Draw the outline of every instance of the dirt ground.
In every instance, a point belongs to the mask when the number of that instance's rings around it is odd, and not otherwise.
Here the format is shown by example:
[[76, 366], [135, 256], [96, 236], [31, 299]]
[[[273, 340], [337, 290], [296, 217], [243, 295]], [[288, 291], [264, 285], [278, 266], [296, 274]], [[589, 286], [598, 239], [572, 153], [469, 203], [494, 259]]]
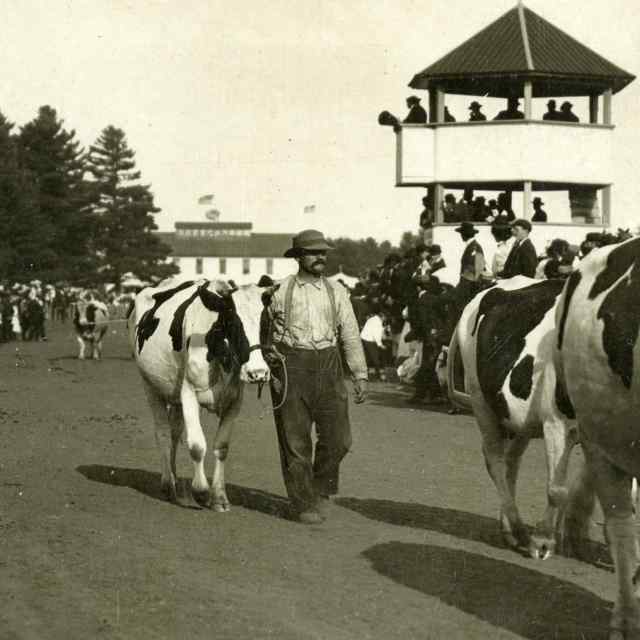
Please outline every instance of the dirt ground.
[[[244, 411], [237, 424], [227, 466], [228, 493], [234, 507], [227, 515], [196, 508], [186, 489], [192, 466], [183, 447], [177, 464], [183, 487], [181, 507], [163, 502], [159, 489], [159, 466], [148, 409], [135, 365], [129, 357], [122, 325], [115, 325], [105, 341], [105, 359], [100, 362], [78, 360], [70, 325], [50, 328], [49, 342], [0, 344], [0, 639], [230, 639], [276, 638], [280, 640], [449, 639], [544, 639], [585, 640], [605, 637], [615, 586], [611, 566], [558, 557], [539, 563], [504, 548], [497, 529], [497, 496], [483, 465], [477, 429], [471, 416], [448, 416], [442, 407], [407, 408], [406, 395], [390, 383], [374, 383], [368, 404], [352, 407], [354, 446], [343, 465], [342, 492], [325, 525], [310, 528], [288, 520], [272, 418], [266, 410], [268, 391], [258, 401], [254, 387], [247, 391]], [[542, 445], [536, 441], [524, 456], [519, 501], [526, 522], [533, 523], [543, 514], [545, 470]]]

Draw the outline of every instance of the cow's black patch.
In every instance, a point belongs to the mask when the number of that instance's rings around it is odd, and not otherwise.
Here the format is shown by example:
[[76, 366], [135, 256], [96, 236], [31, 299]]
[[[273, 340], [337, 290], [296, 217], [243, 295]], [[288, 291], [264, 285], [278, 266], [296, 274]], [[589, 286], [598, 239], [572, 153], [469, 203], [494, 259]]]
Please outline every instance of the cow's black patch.
[[555, 393], [555, 402], [560, 412], [570, 419], [575, 419], [575, 411], [570, 399], [564, 387], [559, 380], [556, 380]]
[[179, 305], [175, 311], [169, 331], [169, 334], [171, 338], [173, 350], [178, 352], [182, 350], [184, 317], [187, 309], [199, 295], [199, 291], [197, 289], [192, 295]]
[[[486, 293], [480, 303], [472, 334], [477, 333], [477, 371], [481, 389], [486, 400], [498, 417], [505, 418], [509, 416], [507, 403], [501, 392], [504, 381], [519, 357], [525, 345], [526, 336], [539, 324], [546, 313], [554, 304], [565, 282], [559, 280], [546, 280], [520, 289], [508, 291], [498, 288], [492, 289]], [[524, 386], [520, 391], [524, 394]]]
[[[628, 277], [617, 283], [606, 295], [598, 311], [597, 318], [603, 320], [604, 325], [602, 338], [604, 351], [607, 355], [609, 364], [613, 372], [619, 375], [625, 387], [630, 388], [633, 375], [633, 352], [638, 336], [640, 325], [640, 244], [629, 241], [628, 246], [634, 245], [635, 256], [633, 261], [627, 265], [623, 272], [633, 265]], [[625, 257], [629, 259], [629, 254], [625, 252]]]
[[230, 305], [220, 313], [217, 320], [206, 334], [205, 339], [207, 346], [207, 358], [209, 362], [216, 360], [220, 362], [224, 370], [228, 372], [233, 368], [238, 368], [249, 360], [250, 352], [250, 347], [241, 319], [237, 314], [231, 296], [224, 300]]
[[572, 272], [567, 281], [566, 285], [563, 309], [559, 323], [557, 344], [559, 350], [561, 349], [563, 340], [566, 321], [572, 297], [577, 287], [581, 280], [582, 276], [580, 271], [576, 271]]
[[527, 400], [530, 396], [533, 382], [533, 370], [534, 358], [530, 353], [523, 357], [512, 370], [509, 385], [510, 390], [513, 395], [523, 400]]
[[145, 312], [142, 316], [136, 328], [136, 332], [138, 351], [140, 354], [146, 340], [150, 338], [158, 327], [160, 320], [155, 317], [155, 313], [162, 304], [173, 297], [177, 293], [193, 285], [194, 281], [187, 281], [174, 288], [161, 291], [152, 295], [154, 302], [153, 307]]
[[605, 269], [596, 277], [589, 294], [589, 299], [593, 299], [608, 289], [637, 261], [640, 256], [640, 238], [637, 238], [623, 243], [611, 251], [607, 258], [607, 263]]

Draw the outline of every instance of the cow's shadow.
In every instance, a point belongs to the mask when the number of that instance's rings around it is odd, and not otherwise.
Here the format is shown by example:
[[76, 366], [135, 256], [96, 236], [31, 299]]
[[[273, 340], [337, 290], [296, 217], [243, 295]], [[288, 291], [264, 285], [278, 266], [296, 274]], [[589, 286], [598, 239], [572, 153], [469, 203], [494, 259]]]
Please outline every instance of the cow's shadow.
[[454, 509], [431, 506], [418, 503], [402, 502], [380, 499], [364, 499], [348, 497], [336, 499], [335, 503], [371, 519], [389, 524], [432, 531], [460, 538], [483, 543], [498, 548], [504, 548], [497, 518], [493, 518]]
[[611, 605], [589, 591], [570, 582], [515, 564], [462, 550], [430, 545], [393, 541], [374, 545], [361, 553], [371, 564], [374, 570], [400, 584], [437, 599], [446, 604], [499, 628], [505, 629], [521, 637], [536, 640], [540, 638], [561, 638], [565, 640], [589, 640], [606, 637]]
[[[345, 497], [336, 499], [336, 503], [370, 519], [394, 525], [427, 530], [459, 538], [482, 543], [500, 549], [505, 548], [498, 519], [453, 509], [408, 502], [400, 502], [378, 499], [364, 499]], [[601, 569], [612, 571], [612, 561], [606, 545], [594, 540], [583, 540], [579, 549], [575, 549], [571, 555], [582, 561]], [[529, 557], [528, 549], [522, 548], [517, 551], [522, 555]]]
[[[130, 488], [156, 500], [167, 501], [161, 489], [160, 474], [141, 469], [99, 465], [81, 465], [75, 469], [89, 480], [113, 486]], [[253, 488], [227, 483], [226, 488], [227, 494], [232, 505], [239, 506], [280, 518], [288, 519], [292, 517], [288, 501], [283, 497]], [[192, 499], [190, 495], [190, 480], [181, 476], [178, 480], [178, 505], [184, 508], [199, 508]]]

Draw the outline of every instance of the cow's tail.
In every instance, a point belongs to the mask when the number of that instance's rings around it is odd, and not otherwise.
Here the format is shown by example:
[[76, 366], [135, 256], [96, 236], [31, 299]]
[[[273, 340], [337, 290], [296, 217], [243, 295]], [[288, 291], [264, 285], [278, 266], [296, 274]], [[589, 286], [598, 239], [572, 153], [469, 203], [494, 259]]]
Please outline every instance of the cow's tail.
[[458, 341], [458, 326], [456, 326], [449, 345], [447, 363], [447, 385], [448, 396], [451, 404], [460, 409], [471, 410], [470, 398], [465, 388], [464, 379], [464, 368]]

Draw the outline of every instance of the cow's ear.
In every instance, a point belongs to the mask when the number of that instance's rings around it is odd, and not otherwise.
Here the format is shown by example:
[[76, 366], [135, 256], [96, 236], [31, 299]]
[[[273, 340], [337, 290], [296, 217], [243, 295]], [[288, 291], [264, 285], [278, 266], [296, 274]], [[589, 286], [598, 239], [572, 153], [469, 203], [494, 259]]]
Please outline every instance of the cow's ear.
[[217, 293], [212, 292], [207, 289], [205, 285], [198, 288], [198, 294], [203, 304], [208, 310], [218, 312], [218, 313], [223, 311], [225, 307], [225, 300]]

